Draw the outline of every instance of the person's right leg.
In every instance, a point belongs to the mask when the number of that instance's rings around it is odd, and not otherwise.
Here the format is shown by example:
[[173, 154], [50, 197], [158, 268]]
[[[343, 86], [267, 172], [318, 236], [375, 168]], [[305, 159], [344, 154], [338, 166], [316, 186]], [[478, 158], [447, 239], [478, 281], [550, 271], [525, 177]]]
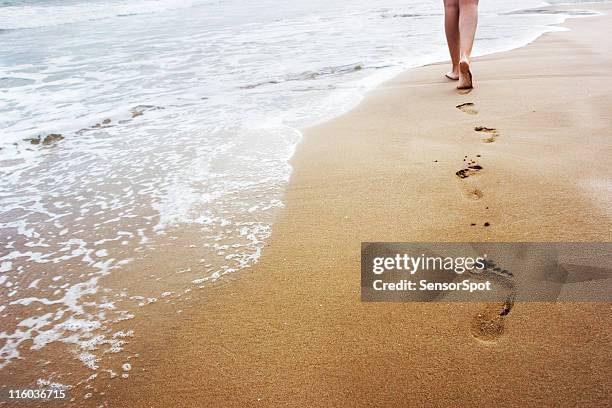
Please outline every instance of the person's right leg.
[[478, 0], [458, 0], [459, 6], [459, 22], [460, 48], [459, 81], [458, 88], [463, 89], [472, 87], [472, 79], [469, 64], [475, 36], [478, 18]]
[[444, 0], [445, 18], [445, 30], [447, 42], [452, 63], [452, 70], [445, 75], [449, 78], [455, 80], [459, 80], [460, 45], [459, 18], [459, 0]]

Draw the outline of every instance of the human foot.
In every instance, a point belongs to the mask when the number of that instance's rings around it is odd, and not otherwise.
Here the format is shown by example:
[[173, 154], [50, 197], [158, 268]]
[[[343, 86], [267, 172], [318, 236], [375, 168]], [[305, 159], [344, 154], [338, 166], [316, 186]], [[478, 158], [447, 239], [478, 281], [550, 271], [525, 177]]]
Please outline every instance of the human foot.
[[462, 60], [459, 65], [459, 79], [458, 77], [459, 83], [456, 89], [470, 89], [473, 87], [472, 80], [472, 75], [470, 69], [470, 63], [466, 60]]
[[453, 65], [453, 67], [451, 71], [445, 74], [446, 77], [451, 80], [459, 80], [459, 66], [457, 65]]

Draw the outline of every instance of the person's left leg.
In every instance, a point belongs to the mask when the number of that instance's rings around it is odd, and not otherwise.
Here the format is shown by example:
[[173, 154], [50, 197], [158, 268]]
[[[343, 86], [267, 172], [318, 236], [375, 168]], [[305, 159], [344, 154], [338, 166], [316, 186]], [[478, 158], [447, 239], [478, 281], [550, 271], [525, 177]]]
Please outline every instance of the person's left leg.
[[445, 32], [450, 55], [451, 56], [452, 70], [445, 75], [450, 79], [455, 80], [459, 80], [460, 45], [459, 22], [459, 0], [444, 0], [445, 18]]
[[460, 45], [459, 81], [458, 88], [461, 89], [472, 88], [472, 77], [470, 69], [470, 58], [473, 46], [477, 26], [478, 16], [478, 0], [458, 0], [459, 4], [459, 31], [461, 40]]

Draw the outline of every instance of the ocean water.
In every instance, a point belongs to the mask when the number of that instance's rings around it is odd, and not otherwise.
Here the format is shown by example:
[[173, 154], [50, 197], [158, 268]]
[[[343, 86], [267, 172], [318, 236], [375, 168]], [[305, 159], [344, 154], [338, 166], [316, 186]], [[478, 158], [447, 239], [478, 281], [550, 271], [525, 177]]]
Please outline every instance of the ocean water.
[[[357, 105], [369, 89], [410, 67], [447, 59], [441, 0], [339, 0], [335, 1], [225, 0], [3, 0], [0, 9], [0, 369], [23, 358], [24, 343], [31, 354], [42, 353], [48, 344], [61, 342], [92, 371], [104, 369], [104, 353], [119, 353], [131, 336], [140, 334], [113, 328], [115, 323], [139, 317], [136, 309], [125, 306], [128, 300], [141, 308], [162, 298], [177, 297], [207, 282], [254, 264], [271, 231], [275, 215], [282, 206], [282, 191], [291, 174], [289, 160], [301, 138], [300, 129], [336, 116]], [[202, 267], [185, 274], [185, 270], [156, 271], [167, 278], [189, 276], [183, 287], [149, 297], [129, 288], [116, 292], [104, 286], [104, 279], [114, 274], [127, 274], [146, 254], [175, 239], [186, 225], [198, 232], [197, 251]], [[520, 9], [548, 4], [537, 0], [482, 1], [475, 55], [517, 48], [556, 28], [568, 14], [512, 13]]]

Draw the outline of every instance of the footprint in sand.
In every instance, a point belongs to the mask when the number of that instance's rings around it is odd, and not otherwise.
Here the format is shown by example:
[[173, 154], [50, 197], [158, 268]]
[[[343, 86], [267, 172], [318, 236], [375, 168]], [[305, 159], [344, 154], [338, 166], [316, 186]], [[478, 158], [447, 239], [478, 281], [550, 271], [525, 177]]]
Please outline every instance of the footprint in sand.
[[[467, 178], [472, 175], [476, 174], [478, 171], [482, 170], [482, 166], [478, 165], [474, 159], [471, 159], [466, 155], [463, 160], [467, 165], [467, 167], [456, 172], [456, 176], [462, 179], [462, 182], [460, 184], [460, 189], [463, 195], [467, 198], [471, 200], [479, 200], [484, 197], [484, 193], [477, 186], [475, 183], [472, 183], [468, 180], [463, 180]], [[479, 158], [482, 156], [478, 153], [475, 157]]]
[[459, 170], [455, 173], [458, 178], [463, 179], [467, 178], [476, 174], [484, 168], [480, 165], [476, 163], [477, 162], [471, 159], [468, 159], [468, 156], [465, 156], [463, 160], [463, 161], [467, 163], [467, 167], [463, 169]]
[[504, 333], [504, 317], [498, 313], [494, 307], [489, 307], [487, 310], [480, 313], [472, 320], [471, 329], [471, 333], [476, 339], [487, 342], [494, 341]]
[[[484, 195], [482, 191], [473, 183], [468, 180], [463, 180], [469, 177], [474, 175], [483, 168], [474, 160], [469, 158], [465, 155], [463, 160], [467, 166], [467, 167], [460, 170], [455, 173], [458, 178], [462, 180], [460, 184], [460, 189], [464, 197], [470, 200], [480, 200]], [[477, 157], [481, 157], [478, 154]]]
[[477, 126], [473, 129], [477, 132], [483, 133], [489, 136], [482, 140], [484, 143], [491, 143], [495, 142], [495, 141], [499, 135], [499, 133], [497, 129], [483, 126]]
[[471, 273], [481, 279], [485, 279], [492, 280], [495, 285], [505, 288], [505, 298], [498, 303], [490, 304], [480, 313], [473, 318], [470, 327], [472, 335], [477, 339], [486, 342], [490, 342], [494, 341], [504, 333], [505, 327], [505, 320], [513, 307], [516, 293], [515, 285], [512, 279], [514, 275], [507, 270], [500, 268], [493, 261], [488, 261], [485, 269], [481, 271]]
[[472, 115], [476, 115], [478, 112], [475, 108], [475, 104], [471, 102], [466, 102], [468, 103], [464, 103], [457, 105], [456, 104], [456, 108], [465, 113]]

